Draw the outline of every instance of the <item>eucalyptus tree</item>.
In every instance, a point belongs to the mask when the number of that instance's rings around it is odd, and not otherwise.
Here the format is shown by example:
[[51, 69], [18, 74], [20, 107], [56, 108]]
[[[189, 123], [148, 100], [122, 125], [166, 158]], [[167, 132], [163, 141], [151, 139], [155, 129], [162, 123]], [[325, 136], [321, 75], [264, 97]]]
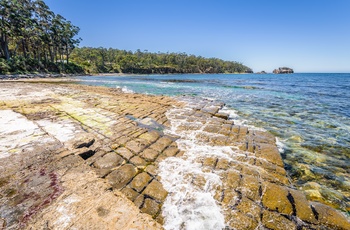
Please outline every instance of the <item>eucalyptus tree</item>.
[[[80, 29], [62, 16], [51, 11], [43, 0], [0, 0], [0, 58], [5, 58], [10, 64], [12, 59], [19, 60], [23, 60], [23, 63], [29, 63], [29, 65], [34, 65], [42, 66], [43, 64], [50, 65], [54, 62], [62, 64], [62, 68], [64, 68], [64, 62], [68, 64], [70, 55], [73, 49], [80, 43], [81, 39], [76, 37]], [[35, 69], [33, 66], [29, 66], [27, 69]]]

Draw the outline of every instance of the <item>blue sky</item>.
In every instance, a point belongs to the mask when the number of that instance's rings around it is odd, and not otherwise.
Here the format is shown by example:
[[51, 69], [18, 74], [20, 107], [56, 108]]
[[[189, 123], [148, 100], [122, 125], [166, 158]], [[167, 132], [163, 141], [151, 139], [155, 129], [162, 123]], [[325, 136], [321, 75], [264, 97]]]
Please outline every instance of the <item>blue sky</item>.
[[134, 51], [138, 49], [154, 52], [180, 52], [241, 62], [257, 71], [263, 70], [270, 72], [275, 68], [283, 66], [291, 67], [297, 72], [350, 72], [350, 0], [211, 0], [120, 0], [44, 0], [52, 10], [62, 15], [81, 29], [79, 36], [83, 39], [80, 46], [109, 47]]

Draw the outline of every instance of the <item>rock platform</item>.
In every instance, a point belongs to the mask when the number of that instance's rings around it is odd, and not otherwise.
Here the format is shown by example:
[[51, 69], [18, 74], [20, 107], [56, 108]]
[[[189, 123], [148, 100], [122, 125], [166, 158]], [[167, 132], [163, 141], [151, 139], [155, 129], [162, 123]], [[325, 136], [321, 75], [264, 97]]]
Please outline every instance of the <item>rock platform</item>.
[[[189, 182], [197, 191], [206, 189], [208, 180], [205, 173], [214, 173], [220, 177], [221, 183], [211, 187], [211, 192], [225, 219], [225, 229], [350, 229], [349, 219], [336, 210], [320, 203], [308, 201], [303, 193], [295, 189], [288, 179], [282, 160], [275, 143], [275, 137], [265, 132], [254, 130], [233, 124], [225, 113], [220, 112], [223, 104], [206, 100], [199, 101], [175, 99], [166, 97], [123, 93], [117, 89], [113, 89], [66, 84], [34, 82], [0, 82], [0, 229], [161, 229], [169, 217], [162, 215], [164, 202], [174, 194], [163, 185], [164, 179], [160, 175], [160, 166], [169, 159], [189, 159], [188, 150], [180, 142], [190, 133], [196, 134], [193, 140], [211, 148], [227, 147], [226, 155], [204, 154], [193, 161], [200, 166], [204, 176], [197, 174], [188, 174]], [[185, 221], [181, 228], [186, 228]]]

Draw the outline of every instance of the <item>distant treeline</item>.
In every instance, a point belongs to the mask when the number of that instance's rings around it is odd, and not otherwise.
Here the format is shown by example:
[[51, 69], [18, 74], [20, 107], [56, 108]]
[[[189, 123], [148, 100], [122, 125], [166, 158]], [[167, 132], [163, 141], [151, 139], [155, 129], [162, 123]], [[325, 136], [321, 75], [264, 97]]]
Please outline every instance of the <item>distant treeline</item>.
[[151, 53], [146, 50], [142, 52], [143, 51], [138, 50], [134, 52], [130, 51], [114, 49], [83, 47], [83, 48], [75, 48], [71, 55], [71, 60], [78, 65], [82, 67], [88, 73], [123, 73], [146, 74], [157, 74], [180, 73], [240, 73], [253, 72], [250, 68], [238, 62], [226, 61], [215, 58], [205, 58], [200, 56], [190, 55], [183, 53]]
[[80, 39], [75, 38], [79, 31], [79, 28], [75, 26], [69, 21], [62, 16], [51, 11], [47, 5], [41, 0], [0, 0], [0, 73], [15, 72], [13, 73], [36, 72], [83, 72], [82, 68], [69, 62], [69, 58], [72, 51], [79, 43]]

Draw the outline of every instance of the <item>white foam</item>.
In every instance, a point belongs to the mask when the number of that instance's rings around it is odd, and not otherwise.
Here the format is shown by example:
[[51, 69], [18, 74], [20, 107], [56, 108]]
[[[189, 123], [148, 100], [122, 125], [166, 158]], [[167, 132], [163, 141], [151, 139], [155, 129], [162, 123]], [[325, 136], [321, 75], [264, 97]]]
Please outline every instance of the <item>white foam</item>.
[[120, 87], [121, 86], [116, 86], [117, 89], [121, 89], [123, 91], [121, 92], [127, 93], [131, 93], [129, 94], [134, 93], [134, 91], [130, 89], [129, 90], [126, 86]]
[[[215, 187], [221, 184], [220, 177], [213, 173], [205, 173], [201, 171], [201, 165], [186, 159], [176, 158], [172, 157], [167, 159], [160, 163], [160, 173], [161, 181], [165, 189], [170, 193], [163, 205], [163, 216], [165, 216], [165, 220], [164, 228], [168, 230], [177, 229], [189, 229], [193, 230], [212, 229], [222, 229], [225, 227], [224, 218], [219, 207], [216, 203], [213, 194]], [[203, 187], [193, 185], [192, 180], [197, 177], [205, 178], [206, 182]]]
[[284, 143], [278, 138], [276, 136], [276, 144], [278, 149], [280, 153], [284, 153], [286, 147]]
[[[175, 157], [168, 158], [161, 162], [159, 166], [159, 173], [163, 186], [169, 193], [162, 207], [162, 213], [165, 218], [164, 228], [168, 230], [183, 229], [203, 230], [221, 229], [225, 228], [225, 220], [220, 207], [214, 198], [215, 192], [222, 183], [219, 175], [214, 172], [202, 172], [202, 165], [198, 162], [206, 157], [230, 158], [234, 152], [229, 146], [211, 146], [204, 143], [197, 139], [197, 134], [203, 133], [203, 123], [198, 123], [199, 130], [180, 130], [177, 128], [187, 122], [186, 120], [176, 119], [177, 115], [188, 112], [188, 109], [173, 109], [166, 114], [172, 125], [165, 133], [182, 137], [177, 140], [178, 148], [185, 152], [183, 158]], [[195, 183], [199, 179], [202, 183]]]
[[251, 125], [248, 120], [244, 119], [243, 119], [238, 115], [236, 110], [229, 108], [225, 106], [224, 108], [219, 111], [222, 112], [229, 114], [229, 119], [234, 121], [235, 126], [236, 125], [245, 126], [249, 128], [251, 130], [266, 131], [265, 129]]

